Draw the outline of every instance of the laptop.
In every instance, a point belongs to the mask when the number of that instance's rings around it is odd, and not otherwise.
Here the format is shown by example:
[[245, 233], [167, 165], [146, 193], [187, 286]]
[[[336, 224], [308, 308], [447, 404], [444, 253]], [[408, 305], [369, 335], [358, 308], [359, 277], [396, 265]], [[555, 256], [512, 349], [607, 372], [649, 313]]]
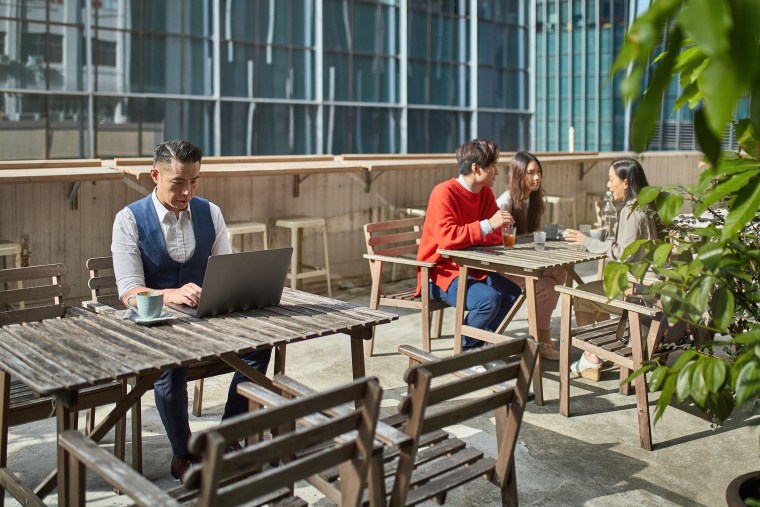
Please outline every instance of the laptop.
[[293, 247], [221, 255], [210, 257], [205, 272], [201, 296], [197, 307], [167, 303], [171, 308], [198, 318], [272, 306], [279, 304], [291, 259]]

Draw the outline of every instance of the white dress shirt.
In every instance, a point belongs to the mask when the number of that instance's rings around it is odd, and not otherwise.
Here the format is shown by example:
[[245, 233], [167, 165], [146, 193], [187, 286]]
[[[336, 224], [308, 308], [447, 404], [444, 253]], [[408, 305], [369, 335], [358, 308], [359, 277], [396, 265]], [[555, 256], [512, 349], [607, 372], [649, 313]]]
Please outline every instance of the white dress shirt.
[[[139, 246], [139, 236], [135, 218], [130, 208], [126, 207], [117, 213], [113, 226], [111, 250], [113, 258], [114, 272], [120, 297], [133, 288], [145, 286], [144, 271]], [[154, 188], [151, 198], [157, 214], [170, 258], [180, 263], [185, 263], [194, 255], [196, 243], [192, 223], [190, 207], [180, 213], [178, 218], [159, 201]], [[233, 253], [227, 234], [227, 229], [220, 208], [209, 201], [211, 216], [215, 231], [215, 238], [211, 256]]]

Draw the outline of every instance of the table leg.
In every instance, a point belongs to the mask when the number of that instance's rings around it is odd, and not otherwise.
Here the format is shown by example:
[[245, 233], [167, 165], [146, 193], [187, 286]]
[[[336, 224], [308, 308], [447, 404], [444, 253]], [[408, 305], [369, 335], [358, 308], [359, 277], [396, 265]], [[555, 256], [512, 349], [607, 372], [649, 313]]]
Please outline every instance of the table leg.
[[[534, 277], [525, 277], [525, 285], [528, 314], [529, 334], [538, 340], [539, 334], [537, 320], [536, 281]], [[543, 406], [542, 375], [542, 362], [539, 352], [533, 377], [534, 403], [539, 406]]]
[[463, 344], [462, 329], [464, 318], [466, 299], [467, 278], [468, 270], [468, 266], [460, 266], [459, 281], [455, 314], [454, 343], [454, 354], [461, 354]]
[[275, 345], [275, 348], [274, 375], [283, 374], [285, 373], [286, 355], [287, 350], [285, 344]]
[[[68, 392], [56, 395], [56, 436], [75, 427], [73, 418], [77, 416], [77, 411], [72, 411], [71, 408], [76, 402], [76, 392]], [[67, 481], [71, 478], [69, 471], [69, 456], [62, 446], [57, 445], [57, 471], [61, 471], [57, 475], [58, 499], [58, 506], [70, 505], [72, 499], [69, 494], [69, 485]]]
[[[10, 375], [4, 371], [0, 371], [0, 469], [5, 469], [7, 466], [7, 452], [9, 424], [8, 422], [9, 418], [10, 384], [11, 380]], [[0, 507], [4, 505], [5, 490], [0, 483]]]
[[364, 327], [356, 330], [353, 330], [348, 333], [351, 339], [352, 373], [354, 379], [362, 377], [366, 375], [365, 361], [364, 356], [364, 342], [372, 338], [373, 327]]

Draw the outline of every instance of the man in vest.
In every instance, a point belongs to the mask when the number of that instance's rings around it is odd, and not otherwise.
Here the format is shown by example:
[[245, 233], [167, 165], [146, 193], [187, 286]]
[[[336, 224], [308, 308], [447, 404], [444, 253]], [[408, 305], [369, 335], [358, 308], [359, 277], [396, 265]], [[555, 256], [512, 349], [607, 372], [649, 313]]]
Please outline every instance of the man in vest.
[[[199, 181], [202, 154], [200, 148], [185, 140], [174, 140], [161, 143], [155, 149], [151, 176], [156, 186], [149, 195], [127, 206], [116, 215], [112, 238], [112, 254], [119, 295], [125, 305], [128, 297], [145, 290], [154, 289], [164, 290], [164, 302], [197, 306], [209, 256], [232, 253], [220, 207], [195, 195]], [[154, 384], [156, 406], [170, 442], [173, 454], [169, 471], [175, 479], [180, 479], [192, 462], [187, 446], [191, 434], [189, 426], [186, 367], [167, 370]], [[236, 392], [236, 385], [247, 379], [236, 371], [230, 386], [223, 419], [247, 412], [247, 401]], [[262, 373], [266, 372], [272, 350], [249, 353], [242, 357], [245, 361]]]

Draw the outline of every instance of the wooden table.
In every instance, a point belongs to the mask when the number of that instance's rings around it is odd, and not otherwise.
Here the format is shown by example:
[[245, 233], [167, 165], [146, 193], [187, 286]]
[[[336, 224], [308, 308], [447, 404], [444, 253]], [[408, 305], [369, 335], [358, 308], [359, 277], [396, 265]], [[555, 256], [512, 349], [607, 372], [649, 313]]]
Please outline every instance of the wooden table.
[[[529, 335], [538, 338], [536, 295], [536, 280], [542, 276], [543, 271], [551, 267], [564, 267], [568, 272], [568, 286], [574, 279], [579, 280], [573, 268], [576, 264], [605, 258], [605, 254], [596, 254], [580, 250], [580, 248], [561, 241], [548, 241], [544, 251], [536, 251], [533, 243], [517, 244], [513, 249], [506, 249], [501, 246], [487, 247], [478, 247], [461, 250], [451, 250], [439, 249], [438, 253], [456, 263], [460, 267], [459, 287], [466, 287], [466, 280], [470, 269], [476, 269], [503, 274], [523, 277], [526, 283], [525, 292], [528, 313]], [[455, 353], [461, 353], [462, 334], [493, 343], [503, 341], [508, 338], [500, 334], [464, 325], [466, 291], [459, 290], [457, 296], [454, 339]], [[543, 400], [540, 356], [536, 371], [533, 377], [534, 396], [536, 405], [543, 405]]]
[[[100, 441], [154, 383], [166, 368], [188, 365], [217, 358], [262, 385], [271, 386], [271, 381], [238, 357], [240, 353], [277, 347], [281, 352], [288, 344], [340, 333], [349, 335], [351, 342], [351, 358], [354, 378], [365, 374], [363, 342], [371, 337], [374, 326], [397, 319], [395, 315], [312, 294], [285, 288], [280, 305], [266, 308], [201, 319], [174, 312], [177, 318], [153, 327], [143, 327], [121, 318], [125, 312], [94, 303], [90, 306], [95, 312], [79, 308], [67, 308], [65, 318], [0, 327], [0, 421], [4, 421], [9, 405], [9, 381], [11, 376], [25, 383], [39, 394], [55, 396], [56, 402], [57, 432], [73, 428], [72, 415], [77, 411], [77, 393], [80, 388], [108, 381], [137, 377], [136, 385], [88, 436], [96, 442]], [[7, 455], [0, 455], [0, 484], [24, 504], [42, 506], [42, 501], [57, 485], [54, 471], [35, 491], [23, 484], [7, 467]], [[68, 456], [59, 447], [57, 458], [58, 470], [64, 471], [57, 475], [58, 505], [67, 505], [70, 500], [65, 478], [68, 474]], [[284, 353], [274, 366], [277, 373], [284, 372]]]

